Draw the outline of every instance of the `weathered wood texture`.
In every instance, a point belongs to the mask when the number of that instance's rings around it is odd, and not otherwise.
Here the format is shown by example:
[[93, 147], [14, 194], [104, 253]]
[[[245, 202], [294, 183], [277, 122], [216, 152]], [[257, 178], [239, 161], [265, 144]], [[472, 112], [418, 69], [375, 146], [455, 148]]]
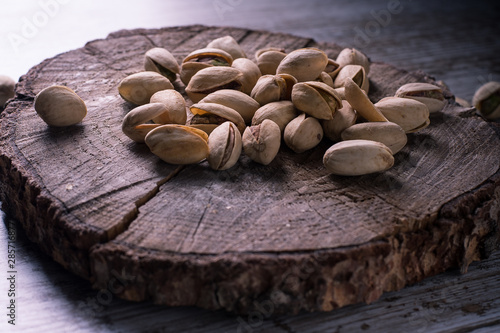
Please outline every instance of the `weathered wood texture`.
[[[298, 155], [284, 147], [275, 161], [267, 167], [256, 165], [243, 156], [234, 168], [223, 172], [211, 171], [205, 162], [195, 166], [179, 167], [165, 164], [149, 153], [146, 147], [132, 143], [120, 132], [121, 119], [132, 107], [118, 96], [116, 87], [124, 76], [142, 70], [142, 54], [153, 46], [168, 47], [179, 60], [191, 51], [204, 45], [213, 38], [229, 34], [235, 37], [250, 56], [258, 49], [267, 46], [281, 46], [289, 51], [303, 46], [318, 46], [334, 57], [341, 50], [340, 46], [287, 35], [239, 29], [193, 26], [155, 30], [119, 31], [106, 39], [88, 43], [85, 47], [47, 60], [23, 76], [17, 88], [17, 97], [2, 114], [0, 136], [2, 199], [5, 210], [23, 225], [29, 238], [69, 270], [92, 281], [96, 288], [107, 288], [118, 272], [133, 278], [116, 294], [130, 300], [153, 300], [156, 304], [189, 305], [246, 313], [263, 304], [272, 304], [273, 313], [327, 310], [353, 303], [374, 301], [385, 291], [395, 290], [452, 267], [460, 266], [465, 271], [470, 262], [486, 257], [499, 243], [499, 137], [497, 128], [476, 116], [473, 111], [456, 106], [451, 95], [444, 111], [432, 116], [429, 129], [409, 136], [409, 143], [396, 157], [395, 167], [386, 173], [353, 178], [331, 176], [322, 168], [321, 157], [330, 143], [325, 142], [314, 150]], [[46, 86], [54, 83], [68, 85], [87, 102], [89, 113], [83, 124], [65, 129], [50, 129], [37, 118], [32, 106], [34, 95]], [[433, 80], [422, 73], [411, 73], [380, 63], [374, 63], [370, 75], [372, 100], [391, 95], [403, 83]]]

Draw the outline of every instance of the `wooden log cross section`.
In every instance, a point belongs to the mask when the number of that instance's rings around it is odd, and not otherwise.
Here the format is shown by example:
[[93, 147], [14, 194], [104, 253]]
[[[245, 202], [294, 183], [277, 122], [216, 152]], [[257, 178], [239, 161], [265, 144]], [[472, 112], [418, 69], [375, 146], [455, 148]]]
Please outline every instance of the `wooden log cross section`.
[[[227, 35], [235, 37], [252, 60], [255, 50], [271, 46], [284, 47], [287, 52], [302, 47], [319, 47], [334, 59], [343, 47], [283, 34], [232, 28], [190, 26], [154, 30], [119, 31], [102, 40], [92, 41], [83, 47], [46, 60], [22, 77], [17, 87], [17, 96], [0, 115], [0, 162], [1, 198], [4, 210], [21, 223], [29, 238], [68, 270], [91, 281], [95, 288], [114, 288], [119, 297], [136, 301], [149, 300], [170, 306], [185, 305], [247, 313], [260, 304], [272, 304], [273, 313], [296, 313], [300, 311], [327, 311], [349, 304], [374, 301], [384, 292], [399, 289], [450, 268], [461, 266], [464, 271], [471, 262], [487, 257], [499, 244], [499, 184], [500, 142], [498, 128], [477, 116], [474, 109], [465, 109], [455, 104], [453, 96], [445, 89], [448, 101], [444, 111], [431, 115], [431, 125], [423, 131], [408, 135], [408, 145], [395, 156], [395, 166], [387, 172], [357, 177], [331, 176], [322, 165], [322, 155], [332, 143], [326, 140], [316, 148], [298, 155], [283, 145], [276, 159], [268, 166], [258, 165], [242, 154], [237, 165], [226, 171], [212, 171], [206, 162], [182, 167], [165, 163], [149, 152], [145, 145], [132, 142], [121, 132], [121, 120], [134, 107], [118, 96], [117, 85], [124, 77], [143, 70], [143, 54], [155, 45], [169, 49], [180, 62], [191, 51], [203, 47], [212, 39]], [[35, 113], [32, 100], [41, 89], [54, 84], [64, 85], [74, 90], [87, 103], [88, 115], [81, 124], [65, 128], [49, 128]], [[370, 72], [370, 98], [374, 101], [393, 95], [400, 86], [409, 82], [436, 82], [423, 73], [411, 73], [383, 63], [373, 63]], [[178, 79], [175, 85], [183, 94], [185, 89]]]

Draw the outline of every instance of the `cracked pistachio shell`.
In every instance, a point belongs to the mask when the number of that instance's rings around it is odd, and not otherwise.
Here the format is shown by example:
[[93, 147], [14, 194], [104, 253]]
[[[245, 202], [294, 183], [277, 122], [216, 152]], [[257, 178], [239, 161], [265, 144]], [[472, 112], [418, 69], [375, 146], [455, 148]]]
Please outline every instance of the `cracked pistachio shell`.
[[324, 132], [324, 136], [331, 140], [335, 142], [341, 141], [341, 133], [346, 129], [355, 124], [357, 119], [357, 114], [352, 107], [346, 100], [342, 101], [343, 107], [337, 110], [334, 114], [332, 120], [322, 120], [321, 122]]
[[487, 119], [495, 119], [500, 118], [500, 83], [492, 81], [481, 86], [475, 93], [472, 102], [474, 107]]
[[256, 111], [254, 116], [252, 120], [252, 127], [261, 123], [266, 119], [269, 119], [275, 122], [279, 127], [282, 133], [288, 123], [299, 115], [299, 111], [295, 107], [291, 101], [278, 101], [269, 103], [261, 107]]
[[157, 127], [149, 132], [145, 138], [145, 142], [152, 152], [165, 162], [172, 164], [192, 164], [197, 163], [207, 158], [209, 153], [208, 142], [208, 135], [203, 131], [188, 126], [173, 124], [168, 124]]
[[320, 121], [303, 113], [288, 123], [284, 131], [284, 140], [286, 145], [296, 153], [301, 153], [313, 148], [319, 144], [323, 137], [323, 130]]
[[290, 99], [292, 89], [294, 85], [297, 81], [293, 76], [285, 74], [278, 75], [265, 75], [261, 76], [255, 85], [251, 92], [250, 96], [257, 101], [260, 105], [264, 105], [276, 101]]
[[58, 127], [62, 127], [74, 125], [82, 121], [88, 112], [84, 102], [74, 91], [67, 87], [55, 85], [44, 89], [37, 94], [34, 101], [34, 108], [36, 112], [44, 122], [50, 126]]
[[146, 71], [153, 71], [161, 74], [166, 77], [173, 83], [176, 79], [177, 75], [180, 71], [178, 62], [172, 54], [167, 50], [163, 48], [156, 47], [151, 49], [146, 52], [144, 62], [144, 67]]
[[242, 117], [245, 123], [250, 123], [256, 111], [260, 106], [258, 102], [248, 95], [240, 91], [233, 90], [229, 89], [222, 89], [224, 90], [219, 90], [212, 93], [203, 98], [199, 103], [215, 103], [223, 105], [233, 109], [239, 113]]
[[304, 48], [295, 50], [290, 53], [282, 60], [277, 69], [277, 74], [289, 74], [296, 78], [298, 82], [313, 81], [324, 71], [328, 63], [328, 56], [322, 51], [315, 48]]
[[365, 70], [367, 76], [370, 69], [370, 61], [368, 57], [360, 51], [354, 48], [346, 48], [341, 51], [337, 57], [336, 61], [341, 68], [347, 65], [361, 65]]
[[180, 78], [183, 83], [187, 85], [193, 76], [199, 71], [204, 68], [216, 66], [231, 66], [233, 61], [232, 56], [224, 50], [212, 48], [205, 48], [196, 50], [187, 55], [183, 60], [181, 67], [180, 74]]
[[275, 75], [278, 67], [281, 61], [285, 58], [286, 54], [284, 49], [280, 48], [266, 48], [258, 50], [255, 54], [256, 61], [259, 68], [263, 76], [264, 75]]
[[122, 129], [123, 133], [136, 142], [143, 143], [146, 135], [153, 129], [162, 125], [155, 123], [150, 123], [151, 120], [160, 116], [164, 113], [168, 112], [167, 106], [162, 103], [149, 103], [135, 108], [126, 114], [122, 122]]
[[346, 65], [340, 69], [336, 78], [333, 83], [334, 88], [339, 88], [344, 87], [345, 83], [345, 79], [348, 77], [352, 79], [362, 90], [368, 93], [369, 87], [369, 81], [366, 75], [365, 69], [359, 65]]
[[328, 74], [331, 77], [332, 81], [333, 82], [341, 68], [339, 64], [334, 60], [329, 58], [326, 66], [324, 70], [324, 72]]
[[234, 60], [231, 66], [232, 67], [240, 70], [243, 75], [242, 81], [242, 91], [246, 94], [250, 94], [257, 81], [261, 77], [261, 73], [259, 68], [254, 62], [247, 58], [239, 58]]
[[246, 58], [246, 54], [236, 40], [231, 36], [225, 36], [212, 40], [207, 46], [207, 48], [215, 48], [220, 49], [225, 51], [231, 55], [233, 59], [242, 58]]
[[407, 144], [407, 137], [405, 131], [397, 124], [390, 122], [366, 122], [353, 125], [342, 132], [341, 136], [343, 140], [355, 140], [360, 139], [376, 141], [384, 144], [395, 154], [401, 150]]
[[428, 107], [430, 113], [437, 112], [443, 109], [446, 102], [441, 88], [437, 86], [427, 83], [409, 83], [400, 87], [396, 92], [395, 97], [400, 97], [413, 99], [423, 103]]
[[152, 95], [159, 91], [169, 89], [174, 89], [173, 85], [167, 78], [160, 74], [152, 71], [144, 71], [146, 72], [141, 72], [130, 75], [125, 78], [119, 83], [118, 90], [121, 97], [127, 101], [136, 105], [141, 105], [149, 103]]
[[340, 97], [333, 88], [324, 83], [315, 81], [309, 81], [307, 82], [300, 82], [294, 85], [291, 96], [292, 101], [296, 108], [318, 119], [332, 119], [337, 109], [342, 107], [342, 101]]
[[336, 175], [351, 176], [356, 176], [386, 171], [394, 165], [394, 158], [390, 149], [385, 145], [379, 142], [368, 140], [349, 140], [337, 143], [330, 147], [325, 153], [323, 159], [323, 164], [329, 172]]
[[348, 76], [345, 80], [345, 95], [346, 99], [350, 104], [365, 120], [370, 121], [388, 121], [385, 117], [374, 105], [369, 99], [365, 92], [350, 78]]
[[396, 97], [385, 97], [375, 104], [376, 108], [391, 122], [398, 124], [407, 133], [415, 132], [424, 128], [430, 124], [428, 107], [422, 103], [413, 99]]
[[242, 134], [246, 126], [242, 116], [238, 112], [231, 108], [220, 104], [214, 103], [196, 103], [198, 104], [193, 104], [190, 108], [191, 113], [194, 115], [190, 120], [189, 125], [203, 124], [207, 124], [220, 125], [225, 122], [229, 121], [235, 124]]
[[243, 74], [238, 69], [224, 66], [216, 66], [214, 67], [209, 67], [202, 69], [195, 74], [191, 79], [185, 90], [189, 98], [195, 103], [199, 102], [202, 98], [215, 91], [223, 89], [232, 89], [241, 91], [242, 87], [242, 81]]
[[263, 122], [257, 125], [247, 127], [244, 132], [242, 138], [243, 150], [249, 158], [256, 162], [267, 166], [276, 156], [279, 150], [281, 143], [281, 131], [278, 125], [273, 121], [266, 118]]
[[322, 72], [318, 78], [317, 77], [316, 81], [324, 83], [333, 88], [334, 88], [333, 81], [330, 75], [329, 76], [326, 72]]
[[186, 104], [184, 99], [182, 95], [177, 91], [172, 89], [168, 89], [157, 92], [151, 96], [150, 103], [161, 103], [165, 105], [167, 109], [167, 111], [152, 119], [154, 123], [163, 124], [179, 124], [184, 125], [187, 119]]
[[230, 168], [236, 164], [242, 151], [242, 141], [240, 132], [234, 123], [228, 121], [222, 124], [213, 130], [208, 138], [209, 154], [207, 160], [211, 168], [215, 170], [225, 170]]
[[15, 96], [15, 86], [16, 82], [11, 78], [7, 76], [3, 75], [0, 75], [0, 111], [4, 107], [7, 101]]

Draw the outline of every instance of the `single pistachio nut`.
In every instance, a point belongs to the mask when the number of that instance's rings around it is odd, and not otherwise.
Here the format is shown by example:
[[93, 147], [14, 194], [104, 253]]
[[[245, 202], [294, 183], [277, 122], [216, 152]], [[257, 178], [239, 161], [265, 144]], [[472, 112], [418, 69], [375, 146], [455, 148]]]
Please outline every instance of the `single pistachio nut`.
[[178, 62], [172, 54], [168, 50], [163, 48], [156, 47], [147, 51], [145, 55], [144, 63], [144, 67], [146, 71], [153, 71], [163, 75], [168, 78], [171, 82], [175, 81], [180, 71]]
[[187, 113], [186, 104], [183, 96], [177, 91], [172, 89], [168, 89], [157, 92], [151, 96], [150, 103], [161, 103], [165, 105], [167, 110], [163, 113], [156, 117], [152, 118], [153, 122], [160, 124], [178, 124], [185, 125], [187, 118]]
[[345, 79], [348, 77], [352, 79], [362, 90], [368, 93], [369, 87], [369, 81], [366, 74], [365, 70], [362, 66], [358, 65], [346, 65], [341, 68], [333, 83], [333, 88], [339, 88], [344, 87], [345, 83]]
[[409, 83], [400, 87], [396, 92], [395, 97], [411, 98], [420, 102], [424, 103], [428, 108], [430, 113], [437, 112], [442, 110], [446, 102], [441, 88], [432, 84], [426, 83]]
[[334, 88], [333, 82], [334, 82], [331, 76], [325, 72], [322, 72], [318, 78], [317, 77], [316, 81], [324, 83], [333, 88]]
[[193, 116], [188, 123], [190, 125], [195, 125], [199, 124], [212, 125], [213, 128], [215, 128], [227, 121], [233, 122], [237, 127], [242, 134], [246, 128], [245, 123], [243, 119], [239, 113], [233, 109], [229, 107], [220, 104], [214, 103], [199, 103], [191, 105], [190, 109]]
[[349, 176], [356, 176], [386, 171], [394, 165], [394, 158], [390, 149], [382, 143], [370, 140], [349, 140], [337, 143], [330, 147], [325, 153], [323, 159], [323, 164], [329, 172], [336, 175]]
[[11, 78], [7, 76], [3, 75], [0, 75], [0, 109], [1, 111], [4, 107], [7, 101], [15, 96], [15, 86], [16, 82]]
[[347, 65], [362, 65], [365, 70], [367, 76], [370, 69], [370, 61], [368, 57], [360, 51], [354, 48], [346, 48], [341, 51], [337, 57], [336, 61], [341, 68]]
[[474, 107], [487, 119], [495, 119], [500, 118], [500, 83], [492, 81], [483, 85], [476, 91], [472, 102]]
[[209, 153], [208, 140], [208, 135], [204, 132], [198, 129], [187, 126], [175, 124], [169, 124], [156, 127], [147, 134], [145, 138], [145, 143], [150, 148], [151, 152], [167, 163], [174, 164], [192, 164], [197, 163], [207, 158]]
[[146, 71], [133, 74], [126, 77], [118, 84], [118, 91], [121, 97], [132, 104], [141, 105], [149, 103], [152, 95], [159, 91], [169, 89], [174, 89], [172, 84], [166, 77], [156, 72], [150, 71]]
[[334, 60], [329, 58], [326, 66], [324, 70], [324, 72], [328, 74], [331, 77], [332, 81], [336, 78], [337, 75], [341, 68], [339, 64]]
[[429, 111], [426, 105], [416, 100], [398, 97], [385, 97], [375, 104], [375, 106], [389, 121], [398, 124], [407, 133], [416, 132], [426, 127], [430, 124]]
[[241, 91], [243, 74], [237, 68], [228, 67], [222, 66], [224, 67], [207, 67], [197, 72], [191, 79], [185, 90], [186, 93], [193, 103], [196, 103], [209, 94], [222, 89], [232, 89]]
[[296, 108], [318, 119], [332, 119], [337, 109], [342, 107], [342, 100], [335, 90], [326, 84], [321, 82], [313, 81], [308, 81], [306, 82], [300, 82], [294, 85], [292, 90], [291, 99]]
[[225, 170], [230, 168], [236, 164], [242, 151], [242, 143], [241, 134], [235, 124], [228, 121], [213, 130], [208, 138], [209, 154], [207, 160], [211, 168], [215, 170]]
[[455, 96], [455, 102], [459, 105], [463, 107], [468, 108], [472, 107], [471, 103], [465, 99], [457, 96]]
[[282, 60], [277, 69], [277, 74], [289, 74], [296, 78], [298, 82], [313, 81], [324, 71], [328, 63], [328, 56], [321, 50], [314, 48], [304, 48], [295, 50], [290, 53]]
[[261, 73], [259, 68], [254, 62], [247, 58], [237, 58], [232, 63], [231, 67], [238, 69], [243, 75], [241, 80], [242, 84], [242, 91], [246, 94], [250, 94], [257, 81], [261, 77]]
[[319, 121], [315, 118], [303, 113], [288, 123], [284, 131], [284, 140], [286, 145], [296, 153], [301, 153], [313, 148], [319, 144], [323, 137], [323, 130]]
[[246, 128], [243, 134], [242, 139], [243, 150], [248, 157], [254, 161], [261, 164], [266, 165], [270, 164], [277, 154], [279, 150], [281, 142], [281, 131], [278, 125], [273, 120], [266, 119], [261, 123], [254, 126], [250, 126]]
[[270, 47], [272, 48], [267, 48], [258, 50], [255, 54], [256, 62], [260, 70], [262, 75], [275, 75], [278, 67], [281, 61], [285, 58], [286, 54], [284, 49], [280, 48], [274, 48]]
[[44, 89], [37, 94], [34, 101], [34, 108], [36, 112], [48, 126], [61, 127], [74, 125], [82, 121], [85, 117], [87, 113], [87, 109], [84, 102], [74, 91], [69, 88], [64, 86], [54, 85]]
[[225, 36], [212, 40], [207, 46], [207, 48], [215, 48], [220, 49], [225, 51], [231, 55], [233, 59], [242, 58], [246, 58], [246, 54], [236, 40], [231, 36]]
[[294, 85], [297, 81], [293, 76], [286, 74], [281, 74], [277, 75], [265, 75], [261, 76], [255, 85], [250, 94], [251, 97], [255, 100], [261, 105], [264, 105], [273, 102], [281, 100], [286, 100], [290, 99], [292, 89]]
[[282, 134], [286, 126], [291, 120], [295, 118], [299, 115], [299, 111], [295, 107], [291, 101], [278, 101], [269, 103], [261, 107], [256, 111], [252, 120], [252, 127], [261, 123], [266, 119], [269, 119], [275, 122], [279, 127]]
[[127, 113], [122, 122], [122, 130], [124, 134], [134, 141], [141, 143], [143, 143], [147, 134], [153, 129], [162, 125], [155, 123], [151, 123], [151, 120], [160, 116], [164, 113], [168, 112], [167, 106], [162, 103], [149, 103], [137, 107]]
[[199, 49], [192, 52], [185, 57], [181, 65], [180, 76], [181, 81], [187, 86], [193, 76], [199, 71], [204, 68], [216, 66], [231, 66], [233, 61], [232, 55], [223, 50], [214, 48], [202, 48], [204, 49]]
[[405, 131], [397, 124], [390, 122], [366, 122], [353, 125], [342, 132], [341, 136], [342, 140], [355, 140], [360, 139], [376, 141], [384, 144], [395, 154], [401, 150], [407, 144], [407, 137]]
[[214, 92], [208, 95], [202, 99], [199, 103], [215, 103], [223, 105], [233, 109], [239, 113], [242, 117], [245, 123], [250, 123], [256, 111], [260, 106], [260, 104], [248, 95], [240, 91], [228, 89], [223, 89]]
[[346, 129], [355, 124], [357, 119], [357, 113], [347, 101], [342, 100], [343, 107], [337, 110], [334, 114], [332, 119], [328, 120], [322, 120], [321, 122], [324, 132], [324, 136], [331, 140], [335, 142], [341, 141], [341, 133]]
[[350, 104], [358, 113], [361, 116], [368, 121], [388, 121], [385, 117], [374, 105], [369, 99], [365, 92], [350, 78], [348, 76], [345, 80], [345, 95], [346, 99]]

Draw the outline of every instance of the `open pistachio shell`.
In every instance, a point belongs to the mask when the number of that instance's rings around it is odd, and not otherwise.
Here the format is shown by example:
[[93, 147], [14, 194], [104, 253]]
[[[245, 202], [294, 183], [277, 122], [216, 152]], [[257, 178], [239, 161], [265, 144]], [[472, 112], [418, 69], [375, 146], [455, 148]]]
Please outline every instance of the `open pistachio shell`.
[[475, 108], [487, 119], [495, 119], [500, 118], [500, 83], [492, 81], [487, 83], [483, 85], [476, 91], [472, 101]]
[[225, 89], [232, 89], [241, 91], [243, 74], [238, 69], [224, 66], [219, 66], [217, 67], [208, 67], [201, 70], [194, 75], [189, 82], [189, 83], [185, 90], [189, 98], [195, 103], [199, 102], [203, 98], [209, 94], [218, 90]]
[[242, 84], [242, 91], [246, 94], [250, 94], [257, 81], [261, 77], [261, 73], [259, 68], [254, 62], [247, 58], [238, 58], [233, 61], [231, 66], [236, 69], [240, 70], [243, 75], [241, 80]]
[[318, 119], [332, 119], [334, 114], [337, 109], [342, 107], [342, 102], [340, 97], [333, 88], [324, 83], [315, 81], [308, 81], [306, 82], [300, 82], [294, 85], [291, 98], [296, 108]]
[[362, 117], [368, 121], [387, 121], [383, 114], [375, 107], [366, 94], [351, 78], [347, 77], [345, 80], [345, 95], [346, 99], [350, 104]]
[[217, 48], [225, 51], [231, 55], [233, 59], [242, 58], [246, 58], [246, 54], [236, 40], [231, 36], [225, 36], [212, 40], [207, 46], [207, 48]]
[[176, 79], [177, 75], [180, 71], [178, 62], [172, 54], [167, 50], [163, 48], [156, 47], [151, 49], [146, 52], [144, 62], [144, 67], [146, 71], [154, 71], [159, 73], [165, 76], [173, 83]]
[[390, 122], [366, 122], [353, 125], [342, 132], [341, 136], [343, 140], [355, 140], [360, 139], [376, 141], [384, 144], [395, 154], [401, 150], [407, 144], [407, 136], [404, 130], [397, 124]]
[[278, 153], [281, 143], [281, 131], [278, 125], [273, 121], [266, 118], [263, 122], [257, 125], [247, 127], [244, 132], [242, 138], [243, 149], [246, 155], [256, 162], [265, 165], [269, 165]]
[[263, 76], [264, 75], [275, 75], [278, 67], [281, 61], [285, 58], [286, 54], [284, 49], [276, 48], [268, 48], [264, 49], [261, 49], [256, 52], [255, 56], [257, 64]]
[[367, 76], [370, 70], [370, 61], [368, 57], [360, 51], [354, 48], [346, 48], [341, 51], [337, 57], [336, 61], [341, 68], [347, 65], [360, 65], [364, 68]]
[[358, 65], [346, 65], [340, 69], [336, 78], [333, 83], [333, 88], [339, 88], [344, 87], [345, 83], [345, 79], [348, 77], [352, 79], [362, 90], [368, 93], [369, 87], [369, 81], [366, 74], [365, 70], [362, 66]]
[[148, 104], [152, 95], [158, 91], [170, 89], [174, 89], [172, 84], [166, 77], [156, 72], [150, 71], [146, 71], [133, 74], [126, 77], [119, 83], [118, 90], [119, 93], [122, 98], [129, 102], [138, 105]]
[[231, 66], [233, 61], [232, 56], [224, 50], [213, 48], [202, 48], [194, 51], [187, 55], [183, 60], [181, 67], [180, 74], [180, 78], [183, 83], [187, 85], [192, 77], [199, 71], [204, 68], [216, 66]]
[[239, 113], [242, 117], [246, 123], [250, 123], [256, 111], [260, 106], [260, 104], [248, 95], [240, 91], [229, 89], [223, 89], [214, 92], [208, 95], [202, 99], [199, 103], [215, 103], [223, 105], [233, 109]]
[[167, 109], [167, 111], [152, 119], [155, 123], [162, 124], [179, 124], [184, 125], [187, 119], [186, 104], [184, 98], [180, 93], [172, 89], [164, 90], [157, 92], [151, 96], [150, 103], [161, 103], [165, 105]]
[[321, 122], [324, 132], [324, 136], [335, 142], [341, 141], [341, 133], [346, 129], [355, 124], [357, 119], [357, 114], [350, 104], [346, 100], [342, 100], [343, 107], [337, 110], [334, 114], [332, 120], [322, 120]]
[[243, 119], [239, 113], [233, 109], [229, 107], [220, 104], [214, 103], [196, 103], [198, 104], [193, 104], [190, 108], [191, 113], [195, 116], [189, 120], [189, 125], [202, 124], [212, 124], [219, 125], [227, 121], [233, 122], [237, 127], [242, 134], [245, 128], [245, 123]]
[[236, 164], [242, 151], [242, 143], [241, 134], [235, 124], [229, 121], [222, 124], [212, 131], [208, 139], [209, 153], [207, 160], [211, 168], [215, 170], [225, 170], [230, 168]]
[[332, 79], [333, 80], [335, 79], [337, 75], [341, 68], [339, 64], [334, 60], [329, 58], [326, 66], [324, 70], [324, 72], [328, 74]]
[[278, 101], [269, 103], [261, 107], [256, 111], [254, 116], [252, 120], [252, 127], [261, 123], [266, 119], [269, 119], [275, 122], [279, 127], [281, 132], [283, 132], [286, 126], [291, 120], [295, 118], [299, 115], [299, 111], [295, 107], [291, 101]]
[[122, 129], [123, 133], [136, 142], [143, 143], [146, 135], [153, 129], [162, 125], [156, 123], [150, 123], [150, 121], [161, 116], [164, 113], [168, 112], [168, 109], [166, 105], [162, 103], [149, 103], [135, 108], [126, 114], [122, 122]]
[[295, 50], [290, 53], [282, 60], [277, 69], [277, 74], [289, 74], [296, 78], [298, 82], [313, 81], [324, 71], [328, 62], [328, 56], [322, 51], [315, 48], [304, 48]]
[[323, 130], [320, 121], [303, 113], [288, 123], [284, 131], [284, 140], [286, 145], [296, 153], [300, 153], [313, 148], [319, 144], [323, 137]]
[[413, 99], [423, 103], [428, 107], [430, 113], [437, 112], [443, 109], [446, 102], [441, 88], [437, 86], [427, 83], [409, 83], [400, 87], [396, 92], [395, 96], [400, 97]]
[[418, 101], [409, 98], [391, 97], [385, 97], [375, 104], [375, 106], [389, 121], [398, 124], [407, 133], [415, 132], [424, 128], [430, 124], [429, 115], [429, 111], [426, 105]]

